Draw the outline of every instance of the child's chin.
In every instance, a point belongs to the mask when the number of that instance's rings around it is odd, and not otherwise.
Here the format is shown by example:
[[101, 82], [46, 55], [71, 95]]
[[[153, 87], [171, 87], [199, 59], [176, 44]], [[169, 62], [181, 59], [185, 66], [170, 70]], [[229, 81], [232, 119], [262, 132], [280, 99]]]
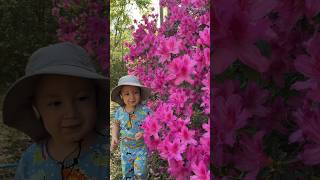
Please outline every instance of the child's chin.
[[76, 133], [72, 134], [66, 134], [65, 137], [65, 141], [69, 143], [76, 142], [78, 142], [82, 140], [84, 136], [84, 133]]
[[138, 104], [136, 103], [129, 103], [127, 104], [131, 107], [134, 107]]

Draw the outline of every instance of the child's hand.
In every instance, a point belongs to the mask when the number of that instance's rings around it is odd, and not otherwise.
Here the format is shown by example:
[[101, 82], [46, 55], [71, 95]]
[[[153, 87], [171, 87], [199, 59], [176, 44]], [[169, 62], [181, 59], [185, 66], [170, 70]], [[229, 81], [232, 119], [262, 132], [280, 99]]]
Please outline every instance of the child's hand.
[[135, 140], [139, 140], [143, 138], [143, 134], [145, 134], [143, 132], [139, 132], [135, 134]]
[[112, 136], [111, 145], [111, 151], [113, 151], [117, 146], [119, 142], [119, 139], [117, 138], [113, 138]]

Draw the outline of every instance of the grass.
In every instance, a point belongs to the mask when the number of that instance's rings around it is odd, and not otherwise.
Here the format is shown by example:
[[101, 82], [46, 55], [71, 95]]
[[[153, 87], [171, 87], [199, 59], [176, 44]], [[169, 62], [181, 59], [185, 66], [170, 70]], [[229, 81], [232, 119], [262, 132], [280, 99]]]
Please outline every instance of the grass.
[[[111, 151], [110, 160], [110, 180], [117, 180], [122, 178], [121, 168], [120, 151], [119, 145], [112, 153]], [[116, 106], [116, 104], [115, 103], [110, 101], [110, 112], [111, 124], [113, 124], [114, 120], [114, 114]], [[111, 129], [110, 132], [111, 134]]]

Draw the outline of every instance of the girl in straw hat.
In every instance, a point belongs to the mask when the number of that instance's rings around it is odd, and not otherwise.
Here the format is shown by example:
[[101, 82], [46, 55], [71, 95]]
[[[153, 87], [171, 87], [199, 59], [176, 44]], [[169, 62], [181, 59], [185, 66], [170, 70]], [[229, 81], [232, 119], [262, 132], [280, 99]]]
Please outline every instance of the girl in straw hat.
[[30, 146], [23, 155], [20, 161], [16, 172], [15, 179], [50, 179], [54, 180], [63, 179], [107, 179], [109, 175], [107, 158], [106, 139], [102, 132], [106, 129], [106, 97], [106, 78], [96, 73], [95, 69], [84, 49], [68, 42], [51, 45], [40, 49], [31, 56], [26, 67], [26, 74], [15, 82], [11, 87], [4, 98], [3, 107], [3, 120], [6, 125], [17, 129], [25, 133], [36, 142]]
[[141, 84], [136, 77], [131, 75], [126, 75], [128, 76], [121, 77], [119, 81], [117, 86], [113, 89], [111, 95], [111, 99], [121, 105], [116, 109], [115, 116], [115, 122], [112, 131], [111, 149], [115, 148], [119, 142], [119, 130], [120, 132], [120, 143], [121, 159], [123, 179], [147, 179], [147, 150], [144, 142], [143, 135], [143, 130], [140, 128], [146, 116], [150, 113], [150, 109], [141, 103], [143, 101], [147, 99], [150, 94], [150, 90]]

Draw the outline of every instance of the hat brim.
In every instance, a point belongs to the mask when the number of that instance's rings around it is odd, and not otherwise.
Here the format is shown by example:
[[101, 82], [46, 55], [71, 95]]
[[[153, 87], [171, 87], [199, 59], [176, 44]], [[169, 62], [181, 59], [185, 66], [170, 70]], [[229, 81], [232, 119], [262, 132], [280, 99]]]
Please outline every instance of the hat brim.
[[6, 94], [3, 101], [3, 120], [4, 124], [17, 129], [25, 133], [33, 139], [33, 140], [38, 141], [48, 136], [48, 133], [45, 128], [41, 120], [36, 115], [32, 107], [32, 97], [35, 90], [37, 80], [44, 75], [63, 75], [91, 79], [96, 81], [97, 89], [97, 95], [98, 119], [96, 125], [98, 131], [105, 130], [107, 121], [107, 91], [107, 78], [96, 73], [85, 69], [74, 66], [62, 65], [51, 67], [36, 72], [37, 73], [24, 76], [16, 81], [9, 89]]
[[151, 90], [148, 88], [144, 86], [134, 83], [125, 83], [127, 84], [123, 84], [119, 85], [112, 89], [111, 94], [111, 100], [121, 105], [122, 105], [123, 102], [120, 97], [120, 93], [122, 86], [127, 86], [125, 85], [140, 87], [141, 89], [141, 101], [144, 101], [148, 99], [148, 96], [149, 98], [151, 94]]

